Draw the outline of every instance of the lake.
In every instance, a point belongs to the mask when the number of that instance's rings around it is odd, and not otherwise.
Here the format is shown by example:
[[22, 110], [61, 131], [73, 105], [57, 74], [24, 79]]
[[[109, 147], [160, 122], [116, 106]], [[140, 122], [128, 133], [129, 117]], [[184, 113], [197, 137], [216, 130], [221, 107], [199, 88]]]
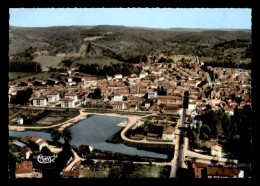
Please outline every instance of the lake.
[[[115, 144], [106, 142], [110, 137], [122, 129], [122, 127], [116, 126], [127, 118], [123, 117], [116, 117], [100, 115], [94, 115], [90, 117], [81, 121], [70, 127], [69, 127], [72, 133], [72, 139], [70, 142], [71, 145], [78, 146], [82, 144], [87, 145], [91, 145], [95, 149], [110, 151], [119, 153], [123, 153], [131, 155], [136, 155], [146, 157], [158, 158], [167, 159], [168, 155], [148, 151], [140, 150], [134, 147], [130, 147], [126, 145], [122, 144]], [[9, 135], [17, 137], [32, 136], [37, 136], [42, 138], [48, 141], [52, 141], [50, 133], [45, 132], [29, 131], [20, 132], [16, 131], [9, 131]], [[59, 141], [64, 142], [63, 139]]]

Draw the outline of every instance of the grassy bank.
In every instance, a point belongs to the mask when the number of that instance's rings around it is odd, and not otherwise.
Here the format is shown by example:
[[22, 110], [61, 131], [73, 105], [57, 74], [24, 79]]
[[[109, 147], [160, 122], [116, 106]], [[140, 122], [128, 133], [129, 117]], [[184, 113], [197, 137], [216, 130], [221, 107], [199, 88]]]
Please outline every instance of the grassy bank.
[[[108, 139], [106, 142], [118, 144], [118, 143], [122, 143], [128, 146], [135, 147], [139, 150], [145, 150], [147, 151], [159, 153], [166, 154], [168, 155], [168, 159], [166, 161], [169, 161], [173, 158], [174, 154], [174, 147], [173, 145], [165, 144], [149, 144], [137, 143], [126, 141], [124, 141], [121, 137], [121, 131], [124, 129], [122, 129]], [[164, 161], [166, 160], [162, 160]]]

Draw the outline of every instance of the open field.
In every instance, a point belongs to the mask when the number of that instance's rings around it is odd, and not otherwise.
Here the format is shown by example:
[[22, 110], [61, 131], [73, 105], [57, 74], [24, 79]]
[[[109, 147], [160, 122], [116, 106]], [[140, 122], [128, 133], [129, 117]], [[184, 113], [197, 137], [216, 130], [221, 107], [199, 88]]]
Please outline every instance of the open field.
[[19, 84], [21, 81], [25, 80], [29, 81], [27, 80], [35, 78], [37, 79], [46, 80], [51, 77], [51, 74], [53, 73], [47, 72], [42, 72], [40, 73], [24, 77], [11, 81], [10, 82]]
[[30, 76], [37, 74], [36, 72], [9, 72], [9, 81], [13, 81], [18, 79]]
[[54, 68], [58, 66], [64, 57], [48, 56], [44, 56], [44, 55], [42, 56], [38, 56], [32, 61], [35, 61], [41, 64], [42, 69], [43, 69], [50, 66]]
[[88, 37], [84, 38], [84, 41], [91, 41], [105, 37], [103, 36], [95, 36], [93, 37]]
[[72, 68], [78, 66], [79, 63], [79, 65], [82, 64], [97, 64], [103, 67], [103, 66], [108, 65], [110, 65], [112, 61], [113, 64], [122, 63], [124, 63], [115, 59], [107, 58], [102, 58], [100, 59], [83, 59], [74, 61], [71, 65]]
[[130, 172], [129, 178], [169, 178], [170, 170], [170, 166], [165, 166], [149, 165], [145, 165], [135, 164], [131, 173]]

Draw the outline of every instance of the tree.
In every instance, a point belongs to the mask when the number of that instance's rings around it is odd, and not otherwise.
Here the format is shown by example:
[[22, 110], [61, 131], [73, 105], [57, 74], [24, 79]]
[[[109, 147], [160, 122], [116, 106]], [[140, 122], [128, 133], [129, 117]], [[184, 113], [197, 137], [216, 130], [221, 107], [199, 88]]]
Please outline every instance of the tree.
[[214, 159], [212, 159], [210, 164], [214, 166], [216, 166], [218, 164], [218, 160], [213, 158]]
[[58, 130], [53, 130], [51, 133], [51, 137], [54, 143], [57, 143], [60, 139], [62, 135], [61, 134]]
[[93, 99], [101, 99], [102, 98], [101, 93], [101, 92], [100, 88], [96, 88], [93, 93], [89, 94], [89, 97]]
[[61, 137], [66, 141], [70, 141], [72, 138], [72, 134], [69, 128], [65, 128], [61, 134]]

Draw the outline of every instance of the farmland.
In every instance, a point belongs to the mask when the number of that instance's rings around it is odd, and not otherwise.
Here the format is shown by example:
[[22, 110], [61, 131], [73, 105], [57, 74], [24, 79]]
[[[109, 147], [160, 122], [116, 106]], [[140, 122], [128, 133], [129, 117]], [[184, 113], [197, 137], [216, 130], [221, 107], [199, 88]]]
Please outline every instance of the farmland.
[[112, 64], [122, 63], [124, 63], [115, 59], [107, 58], [102, 58], [100, 59], [83, 59], [74, 61], [71, 65], [72, 68], [75, 67], [79, 66], [81, 64], [97, 64], [101, 66], [102, 67], [106, 65], [107, 65], [107, 66], [111, 64], [112, 61]]
[[43, 69], [44, 69], [51, 66], [51, 67], [55, 68], [56, 67], [60, 64], [63, 59], [63, 57], [50, 56], [46, 56], [42, 55], [44, 56], [39, 56], [34, 59], [34, 61], [40, 63], [42, 68]]

